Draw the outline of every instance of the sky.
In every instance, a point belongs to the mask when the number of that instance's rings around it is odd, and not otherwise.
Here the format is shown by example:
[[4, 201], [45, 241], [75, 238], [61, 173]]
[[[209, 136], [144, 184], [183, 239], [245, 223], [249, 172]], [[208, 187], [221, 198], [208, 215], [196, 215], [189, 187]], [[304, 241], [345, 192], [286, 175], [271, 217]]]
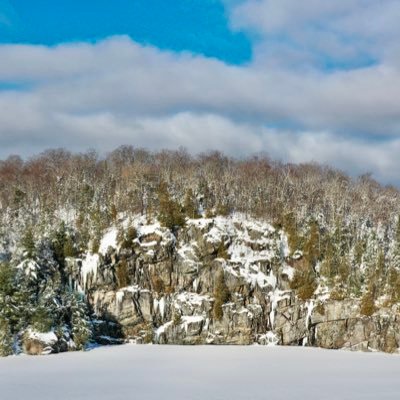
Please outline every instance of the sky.
[[48, 148], [64, 147], [77, 152], [92, 148], [103, 154], [123, 144], [155, 150], [164, 148], [175, 149], [182, 146], [194, 153], [219, 149], [232, 156], [243, 157], [262, 152], [284, 162], [316, 162], [333, 166], [356, 176], [368, 172], [383, 183], [400, 184], [400, 45], [400, 2], [396, 0], [179, 0], [98, 0], [94, 1], [0, 0], [0, 159], [16, 153], [28, 158]]

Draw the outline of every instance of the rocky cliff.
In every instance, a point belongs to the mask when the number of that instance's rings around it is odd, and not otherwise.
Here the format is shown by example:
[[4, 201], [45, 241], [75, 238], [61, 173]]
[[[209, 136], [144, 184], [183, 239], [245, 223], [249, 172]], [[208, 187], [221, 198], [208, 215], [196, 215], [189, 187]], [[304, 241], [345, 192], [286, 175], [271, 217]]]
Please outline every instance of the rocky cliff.
[[80, 291], [85, 293], [95, 315], [93, 321], [96, 340], [101, 343], [117, 343], [128, 340], [138, 343], [181, 344], [266, 344], [318, 346], [331, 349], [341, 348], [397, 352], [400, 341], [399, 309], [397, 305], [381, 306], [369, 317], [360, 314], [360, 298], [337, 299], [321, 280], [309, 299], [300, 299], [290, 284], [296, 269], [302, 258], [301, 252], [289, 253], [287, 235], [269, 225], [237, 214], [230, 217], [203, 218], [187, 221], [185, 227], [173, 232], [157, 223], [149, 224], [140, 216], [130, 222], [136, 236], [127, 243], [119, 244], [117, 228], [110, 228], [103, 237], [97, 254], [87, 254], [81, 258], [67, 258], [67, 266], [72, 284]]

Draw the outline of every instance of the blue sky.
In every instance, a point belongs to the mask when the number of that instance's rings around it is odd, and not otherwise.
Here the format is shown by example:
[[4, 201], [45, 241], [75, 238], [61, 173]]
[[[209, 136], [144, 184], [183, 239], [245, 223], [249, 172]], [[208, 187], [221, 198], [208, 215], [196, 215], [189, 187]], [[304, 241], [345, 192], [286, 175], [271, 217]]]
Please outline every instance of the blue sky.
[[229, 22], [223, 4], [217, 0], [175, 0], [171, 1], [159, 0], [73, 0], [65, 1], [43, 0], [12, 0], [8, 1], [0, 0], [0, 10], [8, 16], [9, 24], [0, 25], [0, 43], [24, 43], [54, 45], [61, 42], [92, 41], [115, 35], [128, 35], [134, 40], [140, 43], [153, 45], [159, 48], [180, 51], [185, 50], [211, 57], [216, 57], [230, 63], [241, 63], [249, 61], [251, 57], [251, 42], [243, 32], [234, 32], [229, 29]]
[[317, 162], [331, 165], [356, 175], [367, 172], [383, 182], [400, 183], [397, 172], [400, 168], [400, 48], [400, 2], [396, 0], [301, 0], [146, 0], [49, 1], [0, 0], [0, 159], [15, 152], [28, 157], [50, 147], [64, 147], [77, 151], [94, 148], [103, 153], [125, 143], [152, 149], [185, 147], [194, 153], [216, 148], [238, 157], [263, 152], [278, 160], [294, 162]]

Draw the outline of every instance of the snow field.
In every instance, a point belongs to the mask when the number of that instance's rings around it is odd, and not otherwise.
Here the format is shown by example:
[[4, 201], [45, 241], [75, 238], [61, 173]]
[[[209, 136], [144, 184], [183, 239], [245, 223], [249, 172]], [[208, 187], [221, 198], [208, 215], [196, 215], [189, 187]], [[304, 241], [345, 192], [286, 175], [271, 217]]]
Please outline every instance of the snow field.
[[357, 353], [296, 347], [272, 347], [256, 346], [242, 347], [220, 346], [188, 346], [124, 345], [116, 347], [102, 347], [90, 351], [37, 357], [17, 356], [0, 359], [0, 384], [2, 400], [93, 400], [124, 400], [128, 399], [159, 400], [199, 399], [216, 400], [259, 400], [263, 399], [332, 400], [399, 399], [400, 383], [398, 376], [400, 368], [400, 357], [376, 353]]

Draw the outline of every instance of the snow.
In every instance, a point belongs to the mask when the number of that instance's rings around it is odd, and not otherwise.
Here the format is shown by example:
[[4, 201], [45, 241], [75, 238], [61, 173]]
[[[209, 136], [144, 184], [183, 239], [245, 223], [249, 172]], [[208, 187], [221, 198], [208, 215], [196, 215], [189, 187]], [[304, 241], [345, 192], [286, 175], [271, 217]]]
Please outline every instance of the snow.
[[288, 276], [289, 280], [292, 280], [294, 275], [295, 269], [289, 265], [285, 263], [282, 268], [282, 274], [284, 274]]
[[274, 332], [270, 331], [265, 334], [260, 336], [258, 340], [260, 342], [262, 342], [266, 344], [264, 345], [271, 347], [271, 346], [275, 346], [278, 344], [279, 340], [277, 336]]
[[197, 294], [197, 293], [184, 292], [177, 295], [176, 299], [180, 302], [185, 303], [189, 303], [193, 305], [197, 305], [200, 306], [206, 301], [210, 301], [210, 297]]
[[59, 340], [58, 339], [54, 332], [50, 331], [45, 333], [38, 332], [36, 331], [30, 330], [29, 329], [28, 334], [31, 339], [36, 339], [42, 342], [50, 345], [55, 343]]
[[163, 318], [164, 320], [165, 312], [165, 308], [166, 304], [165, 299], [166, 298], [162, 297], [159, 302], [159, 308], [162, 320]]
[[270, 321], [270, 323], [272, 330], [275, 326], [275, 317], [276, 311], [278, 304], [279, 301], [290, 298], [290, 292], [287, 292], [277, 289], [268, 294], [271, 305], [271, 309], [269, 317]]
[[31, 277], [35, 279], [37, 278], [37, 272], [39, 271], [40, 267], [34, 260], [29, 259], [22, 262], [17, 266], [17, 269], [23, 270], [26, 276]]
[[117, 247], [117, 241], [118, 231], [116, 227], [109, 229], [101, 240], [99, 248], [99, 253], [103, 255], [103, 256], [106, 255], [107, 251], [109, 247], [116, 249]]
[[342, 351], [329, 351], [311, 348], [251, 346], [247, 347], [217, 346], [151, 346], [126, 344], [121, 346], [97, 348], [88, 352], [68, 353], [39, 357], [18, 356], [0, 359], [0, 376], [1, 398], [5, 400], [71, 400], [124, 400], [133, 398], [151, 400], [167, 400], [187, 398], [194, 400], [206, 399], [211, 400], [223, 399], [238, 400], [290, 399], [325, 400], [363, 400], [368, 399], [397, 400], [400, 392], [400, 382], [398, 375], [400, 357], [376, 353], [357, 353]]
[[[253, 287], [258, 286], [262, 288], [269, 286], [275, 288], [277, 283], [277, 279], [270, 270], [268, 272], [268, 266], [275, 260], [277, 256], [283, 260], [289, 253], [287, 238], [282, 231], [278, 232], [269, 224], [265, 222], [257, 221], [243, 214], [237, 213], [229, 217], [217, 217], [213, 219], [209, 219], [189, 220], [188, 223], [206, 231], [204, 235], [205, 241], [217, 247], [222, 243], [227, 247], [228, 260], [220, 259], [225, 270], [229, 273], [237, 277], [241, 277]], [[188, 247], [183, 247], [179, 253], [182, 258], [187, 258], [190, 253]]]
[[182, 324], [184, 327], [186, 334], [188, 331], [189, 325], [192, 324], [197, 324], [202, 322], [205, 320], [203, 316], [182, 316]]
[[87, 253], [85, 258], [82, 261], [81, 274], [83, 285], [83, 286], [86, 290], [89, 276], [92, 275], [94, 280], [95, 279], [96, 279], [98, 267], [100, 262], [99, 256], [100, 255], [96, 254]]
[[170, 321], [161, 326], [156, 330], [156, 335], [158, 339], [160, 335], [165, 332], [165, 329], [169, 327], [169, 326], [173, 324], [173, 321]]
[[46, 347], [42, 350], [41, 354], [44, 355], [50, 354], [52, 352], [52, 348], [51, 346], [55, 344], [58, 340], [57, 336], [56, 335], [53, 331], [51, 331], [44, 333], [39, 332], [32, 330], [28, 330], [27, 333], [30, 339], [34, 339], [37, 340], [46, 345]]
[[313, 300], [309, 300], [311, 301], [305, 303], [305, 306], [307, 310], [306, 320], [305, 318], [306, 328], [308, 329], [310, 325], [311, 321], [311, 318], [312, 312], [314, 308], [314, 302]]

